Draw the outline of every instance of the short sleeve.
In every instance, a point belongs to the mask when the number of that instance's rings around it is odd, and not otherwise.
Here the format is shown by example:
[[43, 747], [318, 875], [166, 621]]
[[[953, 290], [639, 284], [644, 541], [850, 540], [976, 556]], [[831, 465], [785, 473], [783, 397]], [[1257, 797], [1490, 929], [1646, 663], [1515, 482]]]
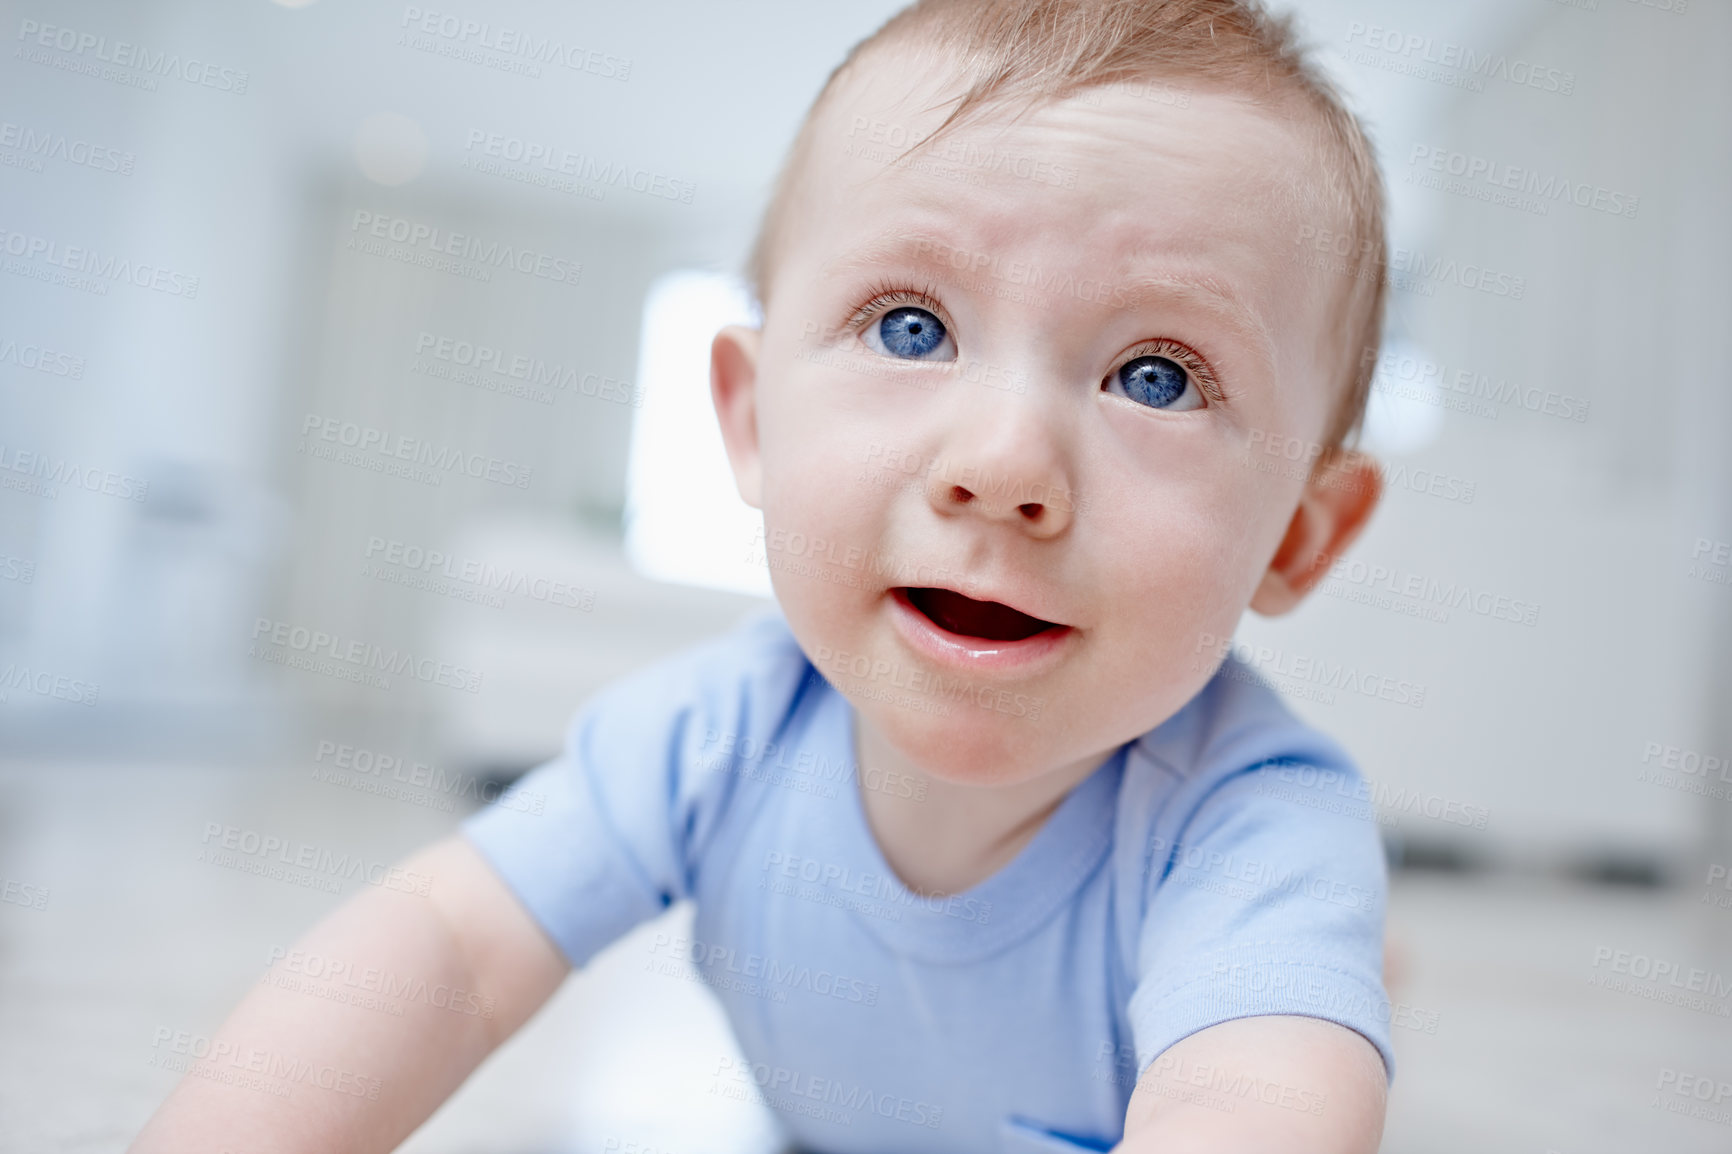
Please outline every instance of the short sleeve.
[[1137, 939], [1135, 986], [1128, 1010], [1137, 1052], [1138, 1073], [1162, 1051], [1192, 1033], [1227, 1020], [1260, 1015], [1302, 1015], [1332, 1021], [1359, 1032], [1377, 1048], [1390, 1075], [1394, 1064], [1388, 1037], [1390, 1007], [1381, 983], [1386, 867], [1378, 833], [1356, 771], [1343, 765], [1317, 767], [1282, 757], [1224, 776], [1176, 820], [1157, 824], [1148, 850], [1143, 922]]
[[720, 742], [775, 730], [810, 669], [779, 616], [766, 613], [720, 640], [657, 664], [603, 690], [582, 709], [570, 726], [561, 755], [526, 775], [492, 805], [466, 820], [461, 829], [574, 966], [581, 966], [608, 944], [692, 893], [703, 858], [738, 780], [734, 775], [704, 772]]

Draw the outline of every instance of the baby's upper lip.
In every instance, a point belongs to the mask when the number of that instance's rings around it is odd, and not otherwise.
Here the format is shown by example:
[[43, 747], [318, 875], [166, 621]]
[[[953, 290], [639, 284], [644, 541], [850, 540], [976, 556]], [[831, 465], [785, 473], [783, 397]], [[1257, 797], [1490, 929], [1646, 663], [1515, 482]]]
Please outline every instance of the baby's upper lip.
[[1046, 612], [1037, 610], [1039, 598], [1019, 592], [1002, 593], [998, 589], [971, 585], [966, 587], [945, 583], [924, 583], [917, 586], [899, 586], [905, 593], [911, 589], [941, 589], [976, 601], [997, 603], [1024, 615], [1060, 628], [1072, 627]]

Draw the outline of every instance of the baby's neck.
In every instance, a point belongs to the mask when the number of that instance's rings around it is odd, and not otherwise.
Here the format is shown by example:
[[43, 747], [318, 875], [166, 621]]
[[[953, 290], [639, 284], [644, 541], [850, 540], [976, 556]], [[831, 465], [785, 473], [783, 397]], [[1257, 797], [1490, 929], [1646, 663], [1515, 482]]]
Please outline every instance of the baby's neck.
[[[860, 767], [858, 788], [870, 831], [889, 865], [908, 888], [927, 897], [961, 893], [987, 879], [1017, 856], [1074, 787], [1099, 767], [1107, 755], [1097, 755], [1017, 784], [1001, 786], [958, 785], [929, 774], [883, 739], [856, 713], [856, 759]], [[909, 781], [913, 788], [892, 790], [867, 789], [867, 780]]]

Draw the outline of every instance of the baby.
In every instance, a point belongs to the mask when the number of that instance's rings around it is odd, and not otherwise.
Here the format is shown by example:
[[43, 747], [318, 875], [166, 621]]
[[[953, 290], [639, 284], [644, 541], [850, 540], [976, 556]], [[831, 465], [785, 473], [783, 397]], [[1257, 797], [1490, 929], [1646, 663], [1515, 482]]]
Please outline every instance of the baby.
[[[1380, 966], [1385, 873], [1374, 821], [1347, 805], [1360, 781], [1342, 749], [1295, 718], [1223, 645], [1246, 608], [1277, 615], [1297, 605], [1364, 525], [1380, 494], [1375, 464], [1345, 447], [1362, 414], [1383, 311], [1382, 185], [1360, 127], [1295, 51], [1289, 30], [1237, 0], [922, 0], [854, 50], [815, 101], [775, 192], [753, 260], [763, 328], [727, 328], [712, 343], [712, 394], [740, 495], [758, 509], [779, 610], [605, 691], [574, 720], [564, 752], [505, 799], [406, 865], [433, 880], [428, 895], [369, 891], [332, 914], [299, 948], [457, 990], [491, 1015], [413, 1003], [397, 1018], [261, 985], [221, 1030], [233, 1053], [261, 1051], [377, 1078], [280, 1097], [189, 1077], [138, 1139], [138, 1152], [388, 1150], [403, 1139], [552, 994], [571, 969], [680, 899], [696, 903], [691, 955], [725, 1007], [746, 1060], [717, 1063], [723, 1091], [766, 1100], [802, 1150], [836, 1154], [1033, 1151], [1374, 1151], [1380, 1139], [1391, 1058]], [[1270, 445], [1310, 445], [1299, 470], [1266, 468]], [[1348, 237], [1340, 264], [1314, 260], [1316, 236]]]

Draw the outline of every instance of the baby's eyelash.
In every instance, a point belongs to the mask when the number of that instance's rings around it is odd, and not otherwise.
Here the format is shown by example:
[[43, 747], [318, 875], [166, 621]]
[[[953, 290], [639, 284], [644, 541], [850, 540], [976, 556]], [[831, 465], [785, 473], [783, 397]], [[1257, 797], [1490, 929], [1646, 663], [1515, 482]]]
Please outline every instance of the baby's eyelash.
[[[937, 289], [931, 284], [922, 289], [912, 289], [888, 282], [880, 282], [869, 289], [869, 296], [852, 311], [844, 326], [850, 331], [861, 331], [875, 319], [896, 307], [917, 307], [933, 313], [950, 330], [952, 326], [935, 294]], [[1207, 360], [1188, 346], [1170, 338], [1162, 337], [1140, 343], [1127, 353], [1119, 364], [1145, 356], [1160, 356], [1172, 360], [1190, 373], [1197, 386], [1212, 403], [1227, 404], [1230, 399]]]
[[871, 295], [852, 312], [844, 326], [851, 330], [863, 329], [875, 318], [895, 307], [917, 307], [933, 313], [949, 328], [949, 322], [934, 294], [935, 288], [929, 285], [924, 290], [913, 290], [887, 283], [876, 284], [870, 289]]
[[1118, 361], [1114, 369], [1140, 357], [1157, 356], [1172, 360], [1187, 371], [1207, 398], [1213, 403], [1228, 404], [1230, 399], [1207, 361], [1187, 345], [1172, 339], [1162, 337], [1141, 343], [1130, 350]]

